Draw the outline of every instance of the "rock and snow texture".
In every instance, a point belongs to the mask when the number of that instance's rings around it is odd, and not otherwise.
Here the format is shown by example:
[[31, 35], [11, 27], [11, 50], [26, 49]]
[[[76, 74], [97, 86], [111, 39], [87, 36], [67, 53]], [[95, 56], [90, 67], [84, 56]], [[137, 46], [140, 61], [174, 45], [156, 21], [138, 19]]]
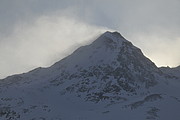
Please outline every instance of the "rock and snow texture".
[[168, 74], [164, 69], [157, 68], [155, 64], [145, 57], [139, 48], [135, 47], [132, 43], [128, 41], [118, 32], [106, 32], [89, 45], [81, 47], [65, 58], [48, 68], [38, 68], [27, 73], [8, 77], [6, 79], [0, 80], [0, 120], [115, 120], [119, 119], [126, 120], [144, 119], [153, 120], [155, 119], [160, 120], [179, 120], [180, 116], [180, 80], [179, 76], [180, 72], [178, 71], [174, 74], [170, 74], [172, 70], [168, 70]]

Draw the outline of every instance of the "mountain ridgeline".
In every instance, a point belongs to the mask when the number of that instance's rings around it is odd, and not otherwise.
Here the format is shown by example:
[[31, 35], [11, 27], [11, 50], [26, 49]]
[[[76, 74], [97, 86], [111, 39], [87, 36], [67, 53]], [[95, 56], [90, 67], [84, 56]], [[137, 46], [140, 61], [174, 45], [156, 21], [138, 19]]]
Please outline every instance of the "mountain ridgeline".
[[[178, 70], [175, 74], [170, 73], [171, 69], [165, 68], [158, 68], [151, 60], [144, 56], [140, 49], [136, 47], [130, 42], [125, 39], [120, 33], [107, 31], [90, 44], [79, 48], [70, 55], [61, 60], [50, 67], [46, 68], [38, 68], [27, 73], [11, 76], [0, 81], [0, 119], [11, 120], [18, 119], [37, 120], [41, 119], [46, 120], [73, 120], [82, 118], [82, 120], [90, 120], [103, 119], [107, 120], [121, 118], [129, 120], [135, 114], [138, 119], [160, 119], [165, 120], [170, 118], [164, 113], [168, 113], [166, 102], [169, 102], [175, 108], [173, 112], [168, 115], [172, 116], [176, 120], [180, 117], [177, 113], [180, 108], [180, 94], [176, 92], [180, 89], [180, 79], [177, 74], [180, 74]], [[128, 111], [130, 115], [124, 114], [124, 111]]]

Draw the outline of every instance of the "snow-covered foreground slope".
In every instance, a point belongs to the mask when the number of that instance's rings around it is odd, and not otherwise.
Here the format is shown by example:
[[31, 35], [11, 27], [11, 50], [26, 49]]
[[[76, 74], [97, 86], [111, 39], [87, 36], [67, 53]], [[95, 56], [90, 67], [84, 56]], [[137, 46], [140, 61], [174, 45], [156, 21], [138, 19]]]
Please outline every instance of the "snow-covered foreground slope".
[[120, 120], [118, 119], [127, 120], [142, 120], [147, 119], [152, 120], [156, 119], [161, 120], [179, 120], [180, 116], [180, 79], [175, 75], [168, 74], [156, 67], [156, 65], [143, 55], [140, 49], [134, 46], [130, 42], [126, 40], [117, 32], [106, 32], [93, 42], [92, 44], [85, 46], [79, 48], [71, 55], [56, 63], [48, 68], [38, 68], [27, 73], [8, 77], [6, 79], [0, 80], [0, 120]]

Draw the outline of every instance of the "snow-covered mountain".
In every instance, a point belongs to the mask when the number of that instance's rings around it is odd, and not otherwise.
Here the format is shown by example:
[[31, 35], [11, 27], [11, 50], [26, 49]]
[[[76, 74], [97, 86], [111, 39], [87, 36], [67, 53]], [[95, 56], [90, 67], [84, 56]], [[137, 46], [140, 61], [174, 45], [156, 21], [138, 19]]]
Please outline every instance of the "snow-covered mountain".
[[160, 68], [162, 72], [164, 72], [166, 74], [173, 76], [179, 77], [180, 79], [180, 66], [172, 68], [168, 67], [162, 67]]
[[167, 73], [163, 68], [159, 69], [152, 61], [145, 57], [139, 48], [135, 47], [132, 43], [128, 41], [118, 32], [106, 32], [89, 45], [81, 47], [72, 53], [72, 54], [56, 63], [48, 68], [38, 68], [27, 73], [7, 77], [6, 79], [0, 80], [0, 120], [115, 120], [119, 119], [126, 120], [147, 119], [152, 120], [156, 119], [161, 120], [179, 120], [180, 116], [179, 112], [180, 110], [180, 93], [178, 92], [180, 89], [180, 79], [177, 71], [177, 75]]

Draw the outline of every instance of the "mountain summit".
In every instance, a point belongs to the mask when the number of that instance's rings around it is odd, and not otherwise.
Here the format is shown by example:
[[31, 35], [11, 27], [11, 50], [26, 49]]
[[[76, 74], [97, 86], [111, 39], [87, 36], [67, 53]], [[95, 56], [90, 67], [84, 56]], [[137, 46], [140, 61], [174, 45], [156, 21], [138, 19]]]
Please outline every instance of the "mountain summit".
[[[120, 33], [107, 31], [90, 44], [79, 48], [70, 55], [61, 60], [50, 67], [46, 68], [38, 68], [27, 73], [11, 76], [0, 81], [0, 118], [9, 120], [10, 119], [20, 119], [37, 120], [41, 119], [48, 120], [50, 119], [55, 120], [59, 119], [64, 120], [77, 120], [81, 119], [85, 120], [98, 119], [110, 120], [111, 119], [117, 119], [121, 118], [125, 120], [133, 119], [135, 117], [139, 119], [158, 119], [167, 120], [171, 117], [176, 120], [180, 117], [177, 111], [180, 111], [180, 96], [176, 91], [180, 90], [180, 84], [178, 76], [172, 76], [161, 71], [153, 62], [143, 55], [140, 49], [136, 47], [130, 42], [123, 37]], [[171, 106], [175, 110], [167, 110]], [[166, 105], [167, 101], [170, 105]], [[166, 113], [169, 113], [168, 118]]]

